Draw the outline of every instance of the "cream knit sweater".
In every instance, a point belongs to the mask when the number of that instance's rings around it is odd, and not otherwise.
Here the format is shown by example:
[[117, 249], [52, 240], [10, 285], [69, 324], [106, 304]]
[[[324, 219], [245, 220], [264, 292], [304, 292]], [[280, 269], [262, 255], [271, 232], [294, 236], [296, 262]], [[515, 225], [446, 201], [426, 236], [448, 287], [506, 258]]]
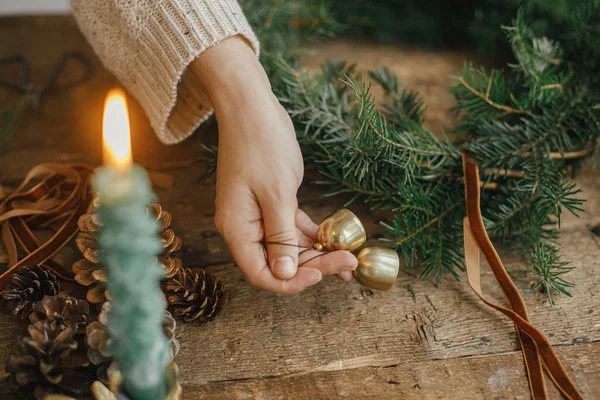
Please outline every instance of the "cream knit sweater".
[[258, 42], [236, 0], [72, 0], [72, 9], [81, 30], [104, 64], [140, 102], [158, 136], [164, 143], [171, 144], [184, 140], [204, 121], [213, 113], [212, 106], [199, 83], [191, 73], [186, 73], [187, 66], [204, 51], [230, 36], [243, 35], [258, 55], [259, 49]]

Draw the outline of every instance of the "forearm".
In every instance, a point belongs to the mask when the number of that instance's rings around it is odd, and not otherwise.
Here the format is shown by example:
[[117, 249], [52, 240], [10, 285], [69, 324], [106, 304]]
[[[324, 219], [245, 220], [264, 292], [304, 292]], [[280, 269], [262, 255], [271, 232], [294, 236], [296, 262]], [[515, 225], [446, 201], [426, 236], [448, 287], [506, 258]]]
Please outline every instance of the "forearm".
[[236, 0], [178, 0], [143, 2], [72, 0], [73, 11], [80, 28], [104, 64], [140, 102], [159, 138], [166, 143], [176, 143], [190, 135], [196, 127], [212, 113], [212, 105], [197, 79], [186, 72], [191, 62], [226, 39], [236, 36], [243, 37], [255, 59], [258, 52], [258, 43]]

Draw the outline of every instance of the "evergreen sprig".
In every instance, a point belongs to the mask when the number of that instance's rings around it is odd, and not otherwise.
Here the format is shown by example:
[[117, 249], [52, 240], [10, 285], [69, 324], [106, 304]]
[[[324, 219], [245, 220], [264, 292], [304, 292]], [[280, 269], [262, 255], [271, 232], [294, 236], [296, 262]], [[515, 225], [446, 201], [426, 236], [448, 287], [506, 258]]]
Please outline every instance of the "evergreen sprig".
[[553, 245], [541, 242], [534, 247], [530, 257], [531, 272], [538, 276], [540, 280], [535, 286], [535, 288], [546, 294], [551, 307], [554, 304], [552, 296], [553, 291], [561, 293], [569, 297], [573, 297], [567, 289], [574, 287], [575, 285], [564, 278], [564, 275], [568, 273], [574, 269], [569, 261], [562, 261], [558, 249]]
[[[580, 191], [570, 179], [587, 157], [591, 156], [600, 135], [600, 82], [596, 72], [600, 62], [600, 0], [585, 0], [571, 7], [562, 0], [542, 0], [534, 3], [513, 1], [489, 5], [489, 13], [474, 0], [466, 3], [483, 16], [469, 25], [485, 43], [504, 43], [514, 59], [505, 69], [486, 70], [466, 63], [461, 74], [453, 77], [456, 84], [453, 88], [462, 122], [454, 131], [458, 140], [434, 134], [423, 126], [424, 104], [418, 93], [408, 90], [387, 67], [363, 72], [348, 63], [328, 61], [320, 70], [306, 70], [301, 66], [302, 46], [311, 41], [333, 36], [343, 28], [342, 22], [374, 31], [400, 32], [402, 24], [386, 25], [387, 18], [371, 18], [382, 10], [409, 9], [425, 17], [420, 2], [387, 3], [372, 7], [363, 2], [328, 0], [278, 0], [271, 3], [255, 0], [244, 0], [242, 4], [262, 43], [262, 62], [270, 78], [273, 90], [292, 118], [305, 159], [305, 166], [318, 172], [322, 177], [316, 181], [331, 188], [327, 196], [346, 194], [350, 203], [360, 200], [389, 211], [394, 215], [384, 224], [390, 234], [387, 239], [410, 265], [420, 269], [420, 277], [434, 276], [438, 285], [445, 272], [458, 279], [462, 267], [462, 219], [465, 213], [460, 151], [467, 150], [478, 160], [484, 185], [482, 207], [486, 226], [492, 236], [529, 254], [533, 271], [541, 278], [540, 283], [549, 295], [551, 289], [567, 294], [571, 284], [562, 276], [573, 268], [558, 258], [558, 250], [552, 243], [556, 240], [562, 212], [580, 213], [583, 200]], [[376, 101], [372, 92], [373, 83], [383, 89], [384, 97]], [[490, 30], [486, 20], [495, 20], [496, 29]], [[516, 17], [510, 25], [507, 18], [516, 13]], [[364, 11], [353, 15], [349, 10]], [[345, 12], [339, 13], [341, 3]]]

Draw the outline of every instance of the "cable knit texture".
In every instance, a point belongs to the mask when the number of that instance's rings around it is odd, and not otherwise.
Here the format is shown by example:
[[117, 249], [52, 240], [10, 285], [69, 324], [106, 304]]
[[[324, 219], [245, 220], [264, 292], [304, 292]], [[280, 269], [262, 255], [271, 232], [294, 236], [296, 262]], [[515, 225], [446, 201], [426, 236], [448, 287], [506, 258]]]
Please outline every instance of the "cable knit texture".
[[242, 35], [251, 45], [258, 56], [259, 49], [258, 42], [237, 1], [231, 0], [72, 0], [72, 9], [81, 30], [104, 64], [140, 102], [158, 136], [164, 143], [171, 144], [182, 141], [213, 113], [213, 108], [200, 83], [191, 73], [186, 73], [187, 66], [204, 51], [231, 36]]

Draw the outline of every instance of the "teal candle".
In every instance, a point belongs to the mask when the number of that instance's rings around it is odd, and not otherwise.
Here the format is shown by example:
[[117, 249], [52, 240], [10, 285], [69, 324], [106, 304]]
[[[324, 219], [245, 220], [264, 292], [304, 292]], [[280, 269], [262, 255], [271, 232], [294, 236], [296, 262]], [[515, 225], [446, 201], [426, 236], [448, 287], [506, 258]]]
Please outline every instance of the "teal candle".
[[[124, 96], [120, 93], [122, 106], [114, 106], [107, 97], [104, 126], [106, 166], [99, 168], [95, 173], [93, 184], [98, 197], [98, 217], [103, 227], [99, 236], [102, 263], [107, 269], [107, 286], [112, 298], [112, 307], [108, 323], [108, 331], [111, 338], [111, 353], [123, 378], [123, 392], [134, 400], [155, 400], [165, 398], [165, 372], [170, 361], [170, 347], [161, 327], [166, 303], [159, 285], [163, 272], [155, 257], [161, 250], [161, 243], [158, 234], [159, 227], [157, 222], [147, 210], [154, 198], [147, 174], [143, 168], [131, 164], [131, 153], [115, 146], [107, 136], [116, 132], [129, 135], [129, 131]], [[117, 138], [128, 147], [129, 138]], [[108, 127], [115, 128], [111, 133], [107, 132]], [[127, 129], [121, 126], [126, 123]]]

